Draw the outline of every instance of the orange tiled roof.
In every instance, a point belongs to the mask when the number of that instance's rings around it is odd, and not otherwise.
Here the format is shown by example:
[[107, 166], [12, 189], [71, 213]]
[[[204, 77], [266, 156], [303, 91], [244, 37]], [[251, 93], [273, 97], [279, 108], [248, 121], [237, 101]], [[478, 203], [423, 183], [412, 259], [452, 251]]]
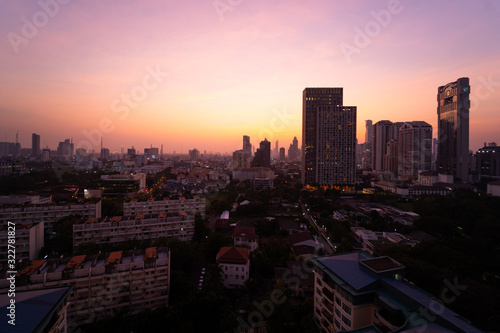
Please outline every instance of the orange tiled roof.
[[105, 265], [112, 264], [119, 264], [121, 260], [123, 253], [123, 251], [116, 251], [110, 253], [106, 261]]
[[216, 260], [222, 263], [227, 263], [244, 264], [248, 263], [250, 250], [246, 248], [236, 247], [222, 247], [217, 255]]
[[80, 256], [75, 256], [71, 258], [64, 268], [63, 271], [73, 271], [79, 268], [81, 264], [82, 264], [86, 257], [86, 255], [78, 255]]
[[42, 260], [35, 260], [31, 261], [29, 265], [22, 270], [18, 275], [31, 275], [38, 271], [38, 269], [48, 260], [44, 259], [40, 259]]

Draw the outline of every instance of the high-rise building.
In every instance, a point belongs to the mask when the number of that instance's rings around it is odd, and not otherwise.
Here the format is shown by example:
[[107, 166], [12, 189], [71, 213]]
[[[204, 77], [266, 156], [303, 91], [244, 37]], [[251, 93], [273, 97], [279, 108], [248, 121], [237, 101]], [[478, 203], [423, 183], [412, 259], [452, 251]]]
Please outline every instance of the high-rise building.
[[383, 170], [392, 172], [394, 176], [398, 176], [398, 141], [392, 139], [387, 143], [386, 148], [386, 153], [384, 157]]
[[37, 158], [38, 158], [41, 156], [40, 145], [40, 135], [33, 133], [32, 136], [32, 157]]
[[373, 134], [373, 142], [372, 146], [373, 152], [373, 169], [380, 171], [384, 170], [383, 166], [384, 160], [386, 153], [387, 144], [391, 139], [398, 140], [399, 129], [403, 124], [403, 122], [396, 122], [394, 123], [388, 120], [381, 120], [374, 125]]
[[251, 155], [252, 153], [252, 146], [250, 142], [250, 137], [245, 135], [243, 137], [243, 150], [247, 152]]
[[307, 184], [317, 183], [321, 185], [346, 185], [355, 183], [356, 126], [356, 106], [343, 106], [343, 88], [307, 88], [303, 90], [302, 161], [302, 183]]
[[[363, 252], [354, 252], [324, 257], [318, 257], [310, 259], [314, 266], [314, 307], [313, 318], [320, 332], [414, 332], [446, 332], [477, 333], [482, 332], [456, 313], [445, 307], [442, 302], [404, 279], [405, 267], [395, 260], [387, 256], [373, 257]], [[443, 300], [449, 299], [444, 292], [440, 295]], [[424, 320], [428, 318], [432, 314], [432, 320]]]
[[373, 169], [373, 127], [372, 120], [366, 120], [365, 142], [362, 146], [361, 159], [361, 165], [363, 169]]
[[469, 113], [470, 103], [469, 99], [470, 91], [469, 78], [459, 78], [458, 80], [439, 87], [437, 96], [438, 132], [438, 145], [437, 170], [440, 174], [449, 175], [454, 175], [455, 179], [464, 182], [468, 181], [469, 134]]
[[66, 139], [65, 141], [59, 143], [57, 150], [58, 155], [59, 157], [70, 158], [73, 156], [74, 152], [74, 145], [70, 139]]
[[279, 150], [279, 159], [280, 161], [284, 161], [285, 159], [285, 148], [283, 147], [282, 146]]
[[291, 144], [290, 144], [288, 152], [288, 160], [292, 162], [295, 161], [299, 160], [300, 156], [299, 148], [298, 145], [298, 141], [296, 137], [295, 136]]
[[189, 150], [189, 158], [192, 160], [198, 160], [200, 157], [200, 153], [198, 149], [194, 148], [193, 150]]
[[260, 142], [260, 148], [258, 148], [255, 154], [255, 156], [252, 162], [252, 166], [255, 167], [270, 167], [270, 165], [271, 143], [266, 139], [265, 140]]
[[405, 122], [399, 130], [398, 143], [398, 176], [406, 179], [410, 177], [417, 179], [419, 170], [422, 171], [427, 171], [431, 170], [432, 140], [432, 126], [424, 121]]
[[373, 125], [372, 120], [366, 120], [365, 123], [366, 128], [365, 135], [365, 143], [371, 143], [373, 140]]

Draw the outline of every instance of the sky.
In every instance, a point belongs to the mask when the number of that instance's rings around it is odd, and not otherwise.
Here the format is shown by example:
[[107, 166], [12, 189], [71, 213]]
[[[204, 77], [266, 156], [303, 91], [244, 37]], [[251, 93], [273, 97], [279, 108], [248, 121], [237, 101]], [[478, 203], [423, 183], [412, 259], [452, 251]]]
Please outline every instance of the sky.
[[302, 109], [302, 92], [305, 87], [344, 87], [344, 105], [357, 106], [357, 136], [360, 143], [364, 142], [365, 120], [425, 121], [433, 126], [433, 135], [437, 137], [437, 88], [462, 77], [469, 77], [471, 86], [470, 149], [475, 151], [486, 142], [500, 142], [500, 1], [492, 0], [383, 1], [281, 0], [208, 0], [186, 1], [148, 0], [97, 1], [67, 0], [14, 1], [0, 0], [0, 141], [15, 141], [16, 132], [23, 148], [31, 148], [31, 133], [40, 134], [42, 147], [56, 148], [59, 142], [70, 137], [77, 148], [100, 150], [101, 136], [104, 146], [114, 151], [135, 146], [141, 153], [145, 147], [164, 147], [164, 152], [186, 153], [193, 148], [209, 152], [230, 152], [242, 148], [242, 135], [249, 135], [254, 146], [266, 137], [273, 145], [279, 139], [279, 146], [287, 149], [295, 135], [301, 143]]

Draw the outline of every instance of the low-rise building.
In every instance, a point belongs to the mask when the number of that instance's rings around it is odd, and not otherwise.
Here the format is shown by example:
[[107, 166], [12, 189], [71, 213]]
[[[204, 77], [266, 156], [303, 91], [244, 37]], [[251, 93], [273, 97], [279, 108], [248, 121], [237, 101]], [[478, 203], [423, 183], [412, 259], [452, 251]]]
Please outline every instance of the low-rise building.
[[103, 175], [101, 177], [100, 189], [103, 190], [103, 196], [117, 196], [121, 195], [128, 196], [133, 196], [138, 193], [146, 191], [146, 174], [144, 173], [130, 174], [125, 174]]
[[252, 226], [236, 226], [233, 232], [232, 237], [234, 241], [234, 246], [239, 247], [248, 247], [252, 253], [258, 246], [259, 237], [255, 232], [255, 228]]
[[250, 263], [249, 258], [250, 251], [248, 248], [236, 247], [222, 247], [218, 253], [216, 259], [222, 271], [224, 287], [231, 288], [238, 286], [243, 286], [245, 281], [249, 278]]
[[[67, 318], [69, 327], [74, 329], [79, 325], [90, 323], [96, 320], [115, 315], [117, 311], [125, 311], [129, 314], [134, 314], [147, 309], [153, 310], [159, 307], [168, 305], [170, 277], [170, 249], [152, 247], [144, 250], [126, 251], [118, 251], [107, 254], [83, 255], [67, 258], [48, 260], [44, 259], [32, 261], [16, 275], [16, 292], [46, 288], [53, 288], [73, 286], [68, 298]], [[0, 293], [9, 289], [9, 282], [3, 277], [0, 281]]]
[[487, 194], [494, 196], [500, 196], [500, 181], [495, 181], [487, 184]]

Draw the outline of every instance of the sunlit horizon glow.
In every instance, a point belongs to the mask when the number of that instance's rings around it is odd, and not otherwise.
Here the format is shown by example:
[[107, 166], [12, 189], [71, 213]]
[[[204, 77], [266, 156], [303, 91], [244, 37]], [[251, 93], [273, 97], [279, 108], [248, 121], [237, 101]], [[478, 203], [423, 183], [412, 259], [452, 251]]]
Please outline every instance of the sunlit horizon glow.
[[[295, 135], [301, 144], [302, 109], [302, 90], [307, 87], [344, 87], [344, 105], [357, 106], [357, 136], [360, 143], [364, 142], [365, 120], [425, 121], [433, 126], [433, 136], [437, 136], [436, 96], [438, 86], [469, 76], [472, 94], [477, 102], [470, 111], [470, 149], [475, 151], [486, 142], [500, 142], [500, 71], [500, 45], [495, 34], [500, 30], [500, 3], [491, 0], [422, 2], [399, 0], [398, 12], [362, 47], [347, 60], [341, 49], [341, 43], [353, 45], [357, 29], [363, 30], [375, 21], [373, 13], [388, 9], [390, 1], [358, 1], [350, 3], [323, 0], [309, 1], [241, 1], [221, 17], [214, 7], [213, 0], [192, 2], [156, 1], [125, 1], [110, 3], [93, 0], [60, 4], [56, 13], [15, 51], [9, 39], [9, 32], [21, 36], [26, 20], [32, 23], [34, 15], [43, 10], [37, 1], [2, 2], [0, 14], [0, 116], [0, 141], [15, 141], [16, 131], [23, 148], [31, 148], [31, 133], [41, 135], [41, 146], [56, 149], [59, 142], [71, 137], [76, 146], [87, 148], [88, 141], [97, 152], [100, 148], [100, 137], [96, 134], [102, 121], [107, 122], [108, 130], [102, 135], [104, 146], [115, 152], [134, 146], [141, 154], [146, 146], [163, 147], [165, 153], [187, 153], [189, 149], [211, 152], [230, 152], [242, 148], [242, 135], [249, 135], [254, 146], [265, 138], [287, 149]], [[142, 85], [149, 72], [160, 68], [162, 78], [156, 81], [150, 78], [144, 99], [126, 111], [117, 112], [116, 102]]]

